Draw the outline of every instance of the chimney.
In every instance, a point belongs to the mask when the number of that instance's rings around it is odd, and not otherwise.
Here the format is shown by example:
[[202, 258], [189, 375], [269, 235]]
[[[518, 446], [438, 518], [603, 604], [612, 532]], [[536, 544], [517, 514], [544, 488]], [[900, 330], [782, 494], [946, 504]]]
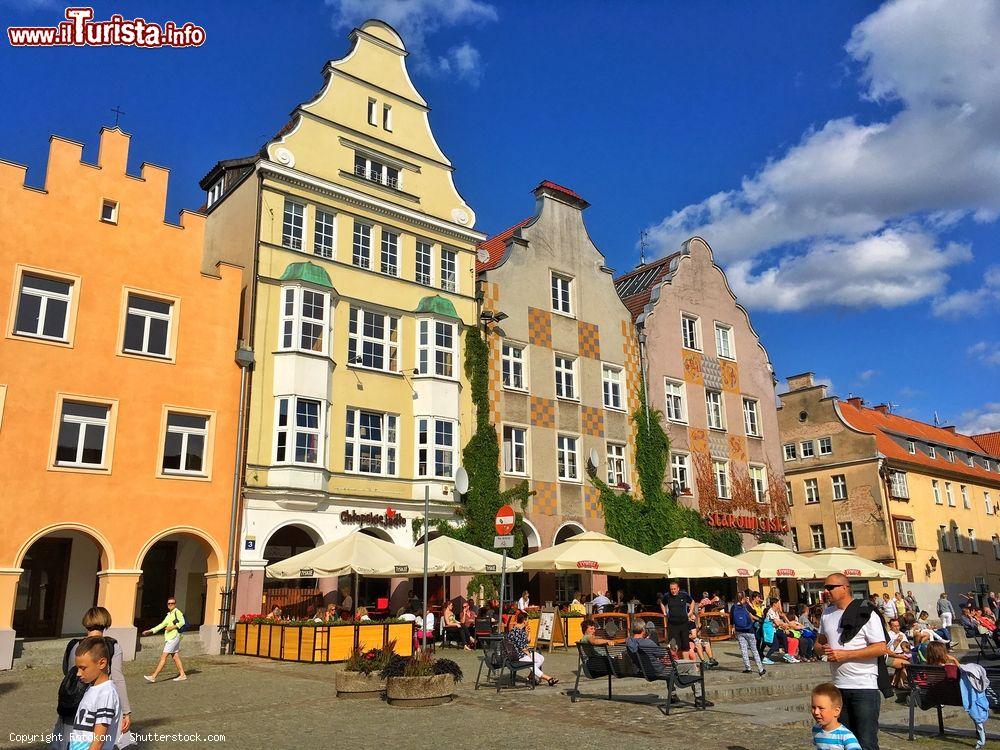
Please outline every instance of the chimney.
[[884, 404], [879, 404], [873, 407], [874, 410], [884, 415], [889, 413], [889, 409], [888, 405], [883, 403]]
[[574, 207], [581, 211], [587, 208], [590, 204], [578, 194], [574, 191], [548, 180], [544, 180], [532, 191], [537, 203], [541, 203], [547, 199], [552, 199], [564, 204]]
[[862, 398], [858, 396], [853, 396], [847, 399], [847, 401], [850, 405], [857, 409], [861, 409], [863, 404]]
[[787, 377], [789, 391], [793, 391], [808, 388], [813, 386], [813, 379], [814, 373], [810, 372], [800, 374]]
[[957, 434], [956, 431], [956, 426], [954, 425], [949, 425], [947, 426], [942, 426], [941, 430], [942, 429], [946, 430], [952, 433], [953, 434]]

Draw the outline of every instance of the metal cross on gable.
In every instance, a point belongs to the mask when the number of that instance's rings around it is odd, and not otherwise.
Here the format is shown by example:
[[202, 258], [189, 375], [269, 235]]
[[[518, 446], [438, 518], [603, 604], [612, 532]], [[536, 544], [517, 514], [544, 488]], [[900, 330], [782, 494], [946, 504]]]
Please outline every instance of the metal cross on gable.
[[116, 113], [115, 127], [118, 127], [119, 121], [120, 116], [126, 114], [124, 111], [120, 110], [119, 105], [115, 105], [117, 106], [111, 109], [112, 112]]

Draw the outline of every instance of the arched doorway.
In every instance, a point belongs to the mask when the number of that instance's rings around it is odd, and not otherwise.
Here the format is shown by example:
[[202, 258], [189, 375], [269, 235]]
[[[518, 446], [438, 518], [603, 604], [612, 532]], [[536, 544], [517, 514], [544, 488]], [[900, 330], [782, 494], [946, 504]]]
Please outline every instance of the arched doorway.
[[[177, 607], [183, 612], [189, 629], [206, 623], [206, 615], [214, 618], [215, 612], [208, 613], [206, 573], [210, 572], [210, 558], [213, 558], [212, 570], [219, 568], [214, 553], [203, 540], [191, 533], [178, 532], [163, 536], [154, 542], [143, 555], [140, 567], [142, 571], [136, 593], [135, 626], [141, 630], [160, 624], [166, 613], [166, 600], [172, 597], [176, 600]], [[217, 603], [212, 601], [213, 610]]]
[[[393, 539], [385, 530], [373, 527], [360, 528], [360, 532], [387, 542], [393, 543]], [[434, 538], [433, 534], [431, 538]]]
[[15, 599], [13, 626], [19, 637], [34, 638], [55, 637], [82, 633], [81, 617], [85, 611], [96, 604], [99, 591], [98, 572], [108, 568], [108, 558], [104, 546], [92, 535], [76, 529], [64, 529], [50, 532], [34, 540], [23, 554], [18, 566], [23, 569], [19, 579]]
[[[580, 573], [563, 571], [555, 574], [555, 601], [559, 603], [567, 603], [572, 601], [575, 592], [582, 590], [583, 579]], [[585, 531], [580, 524], [573, 522], [566, 522], [557, 529], [553, 544], [558, 545]]]
[[[264, 577], [262, 611], [267, 613], [274, 606], [280, 606], [286, 617], [304, 618], [312, 615], [316, 608], [325, 605], [325, 597], [336, 589], [336, 578], [314, 579], [309, 578], [287, 579], [275, 579]], [[265, 543], [263, 555], [268, 564], [273, 564], [318, 547], [321, 541], [312, 529], [296, 524], [289, 524], [280, 527], [272, 533]]]
[[558, 528], [554, 537], [553, 545], [557, 545], [568, 540], [572, 537], [584, 532], [585, 530], [581, 525], [575, 522], [566, 522]]

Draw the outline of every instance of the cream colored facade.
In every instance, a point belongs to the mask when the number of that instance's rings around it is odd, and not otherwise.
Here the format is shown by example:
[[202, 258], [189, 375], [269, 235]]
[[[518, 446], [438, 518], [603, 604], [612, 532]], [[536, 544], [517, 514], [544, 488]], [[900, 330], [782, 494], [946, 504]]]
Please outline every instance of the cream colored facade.
[[[990, 456], [969, 437], [955, 432], [953, 428], [937, 427], [891, 414], [885, 406], [866, 407], [858, 397], [842, 401], [826, 395], [826, 387], [813, 382], [811, 372], [789, 378], [789, 392], [782, 394], [778, 414], [783, 446], [785, 475], [791, 490], [791, 525], [799, 550], [806, 554], [820, 548], [838, 546], [852, 548], [863, 557], [879, 560], [906, 572], [899, 585], [903, 591], [913, 591], [919, 603], [934, 616], [934, 602], [943, 590], [957, 607], [963, 600], [960, 593], [1000, 589], [1000, 461]], [[897, 585], [874, 580], [871, 591], [892, 592]]]
[[[307, 537], [309, 545], [327, 542], [367, 525], [379, 536], [412, 546], [412, 520], [421, 515], [425, 487], [429, 487], [433, 516], [452, 519], [455, 499], [453, 477], [472, 426], [471, 398], [463, 370], [464, 328], [477, 322], [474, 269], [476, 244], [484, 237], [473, 229], [476, 216], [454, 187], [451, 165], [432, 137], [426, 104], [406, 75], [404, 44], [394, 30], [380, 21], [369, 21], [351, 33], [349, 54], [326, 65], [324, 86], [312, 100], [294, 109], [289, 123], [257, 156], [220, 162], [202, 182], [209, 199], [206, 264], [225, 257], [246, 263], [243, 337], [252, 342], [256, 358], [250, 400], [237, 612], [259, 611], [265, 564], [296, 549], [274, 536], [291, 527]], [[354, 513], [381, 516], [375, 523], [358, 522]]]

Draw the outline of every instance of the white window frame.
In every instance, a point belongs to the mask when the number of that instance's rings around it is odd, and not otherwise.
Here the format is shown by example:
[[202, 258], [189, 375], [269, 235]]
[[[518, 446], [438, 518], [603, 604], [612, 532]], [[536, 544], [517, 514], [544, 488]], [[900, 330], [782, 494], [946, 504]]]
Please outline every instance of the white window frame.
[[682, 343], [683, 348], [701, 352], [700, 317], [686, 313], [681, 313]]
[[[802, 459], [815, 457], [815, 448], [814, 441], [809, 440], [799, 442], [799, 454]], [[806, 448], [808, 445], [808, 452]]]
[[336, 214], [317, 207], [314, 212], [314, 220], [313, 243], [312, 251], [314, 255], [331, 260], [334, 256], [336, 241]]
[[400, 234], [395, 231], [382, 228], [380, 240], [380, 260], [379, 269], [380, 273], [390, 276], [399, 277], [399, 256]]
[[930, 458], [932, 459], [936, 458], [936, 450], [935, 446], [929, 444], [928, 449], [928, 453]]
[[206, 192], [206, 208], [210, 207], [219, 200], [223, 192], [224, 182], [224, 178], [219, 178]]
[[[330, 297], [328, 293], [305, 287], [288, 285], [281, 287], [278, 351], [298, 351], [326, 356], [329, 352], [330, 315], [331, 310]], [[307, 326], [321, 326], [320, 349], [303, 346], [303, 329]], [[322, 304], [322, 318], [305, 317], [306, 294], [319, 296]]]
[[369, 96], [367, 104], [367, 120], [369, 125], [377, 126], [377, 100]]
[[[417, 318], [417, 356], [416, 369], [418, 375], [454, 379], [458, 378], [458, 332], [454, 323], [433, 318]], [[445, 333], [450, 336], [451, 346], [443, 346], [438, 343], [438, 333]]]
[[669, 379], [665, 379], [665, 415], [668, 421], [686, 424], [688, 419], [686, 400], [686, 390], [684, 382]]
[[[710, 429], [719, 430], [726, 430], [726, 421], [723, 392], [719, 391], [706, 389], [705, 393], [707, 424]], [[717, 397], [717, 404], [713, 397]], [[716, 415], [719, 419], [715, 419]]]
[[306, 208], [304, 204], [285, 197], [283, 212], [282, 237], [282, 246], [289, 249], [300, 251], [304, 249], [304, 229]]
[[618, 411], [625, 411], [624, 390], [624, 370], [620, 367], [602, 362], [602, 388], [603, 404], [605, 408]]
[[[556, 397], [565, 400], [579, 400], [576, 385], [576, 379], [577, 359], [560, 353], [554, 353], [555, 388]], [[571, 365], [568, 367], [564, 366], [567, 361]]]
[[712, 469], [716, 492], [718, 498], [725, 500], [731, 499], [731, 485], [729, 469], [729, 460], [713, 459], [712, 464]]
[[386, 103], [383, 103], [382, 108], [382, 125], [383, 129], [389, 132], [393, 131], [392, 122], [392, 106]]
[[573, 316], [573, 277], [554, 271], [550, 271], [550, 300], [552, 312], [568, 316]]
[[952, 486], [950, 482], [945, 482], [945, 494], [947, 501], [947, 505], [950, 507], [956, 507], [954, 496], [952, 490]]
[[717, 352], [717, 356], [722, 359], [736, 361], [736, 357], [733, 334], [733, 327], [723, 323], [715, 322], [715, 340]]
[[953, 523], [951, 529], [953, 538], [955, 551], [960, 553], [964, 553], [964, 544], [960, 529], [957, 524]]
[[690, 469], [689, 454], [680, 452], [672, 452], [670, 457], [671, 479], [672, 483], [676, 483], [680, 492], [690, 490]]
[[790, 527], [791, 540], [792, 544], [792, 551], [799, 552], [799, 546], [797, 533], [797, 529], [794, 527]]
[[793, 506], [793, 497], [792, 486], [791, 482], [786, 480], [785, 482], [786, 496], [786, 500], [789, 508]]
[[440, 288], [445, 291], [452, 292], [458, 292], [458, 255], [456, 251], [441, 246], [439, 256]]
[[[352, 305], [349, 314], [348, 351], [348, 365], [374, 371], [391, 373], [398, 372], [399, 354], [401, 349], [400, 318], [396, 316], [380, 311]], [[374, 347], [381, 346], [383, 366], [379, 367], [354, 360], [358, 356], [363, 356], [366, 342]], [[382, 316], [382, 338], [375, 338], [364, 333], [364, 315]], [[392, 339], [395, 332], [395, 340]]]
[[371, 224], [355, 219], [354, 222], [352, 236], [352, 250], [351, 263], [356, 267], [370, 270], [372, 266], [372, 239], [373, 227]]
[[[126, 291], [126, 318], [125, 325], [122, 331], [122, 352], [127, 354], [164, 359], [171, 359], [172, 340], [174, 323], [173, 319], [175, 306], [173, 301], [131, 291]], [[142, 349], [130, 349], [125, 347], [125, 332], [128, 326], [128, 318], [133, 315], [142, 319], [143, 331]], [[165, 352], [153, 352], [148, 350], [151, 324], [152, 320], [166, 321]], [[168, 306], [168, 313], [156, 312], [140, 308], [132, 308], [132, 297], [146, 300]]]
[[519, 476], [528, 476], [528, 427], [514, 424], [503, 424], [502, 429], [502, 457], [504, 474]]
[[954, 462], [955, 460], [955, 453], [953, 450], [949, 449], [948, 448], [946, 456], [948, 461], [950, 462]]
[[785, 461], [790, 461], [797, 460], [798, 456], [797, 449], [797, 444], [793, 442], [794, 443], [787, 443], [783, 445], [783, 455]]
[[521, 345], [508, 341], [503, 341], [501, 347], [501, 375], [503, 388], [526, 392], [527, 388], [526, 355], [528, 350], [526, 346]]
[[748, 467], [749, 478], [755, 501], [759, 504], [768, 504], [768, 487], [766, 469], [763, 465], [758, 465], [750, 464]]
[[983, 494], [984, 498], [985, 508], [987, 515], [994, 515], [995, 513], [994, 507], [988, 490], [984, 490]]
[[628, 464], [626, 452], [626, 444], [609, 441], [606, 444], [607, 475], [608, 483], [611, 487], [626, 486], [629, 484], [629, 479]]
[[743, 397], [742, 402], [743, 406], [744, 424], [746, 434], [751, 437], [762, 437], [759, 408], [758, 400], [754, 399]]
[[975, 528], [968, 528], [968, 537], [970, 545], [970, 552], [973, 554], [979, 554], [978, 545], [978, 540], [976, 536]]
[[564, 482], [580, 482], [579, 447], [580, 437], [563, 434], [557, 434], [557, 470], [558, 480]]
[[812, 547], [813, 550], [820, 550], [825, 549], [825, 530], [823, 524], [812, 524], [810, 528]]
[[824, 456], [832, 455], [833, 451], [832, 444], [832, 437], [822, 437], [817, 440], [817, 455]]
[[[17, 302], [12, 329], [13, 335], [66, 343], [69, 341], [69, 334], [70, 319], [73, 313], [75, 282], [69, 279], [44, 274], [25, 269], [20, 275]], [[35, 331], [17, 329], [17, 318], [25, 295], [40, 298], [38, 319]], [[44, 334], [49, 299], [65, 303], [65, 312], [62, 328], [62, 333], [59, 337]], [[40, 289], [36, 287], [26, 286], [27, 277], [32, 277], [61, 284], [68, 285], [68, 292], [64, 293]]]
[[820, 499], [818, 480], [814, 478], [804, 479], [804, 488], [805, 504], [819, 504]]
[[943, 501], [938, 480], [934, 479], [931, 481], [932, 485], [932, 489], [934, 500], [936, 505], [942, 505]]
[[840, 545], [841, 547], [849, 549], [856, 547], [856, 542], [853, 529], [853, 523], [850, 521], [842, 521], [838, 523], [838, 529]]
[[909, 497], [907, 476], [905, 472], [899, 471], [890, 472], [890, 488], [892, 497], [908, 499]]
[[894, 519], [894, 523], [896, 531], [897, 544], [900, 548], [909, 549], [916, 549], [916, 545], [915, 532], [913, 526], [914, 522], [904, 519]]
[[402, 173], [398, 166], [388, 165], [383, 157], [372, 156], [360, 151], [356, 151], [353, 171], [354, 175], [368, 181], [396, 190], [401, 189]]
[[907, 440], [907, 449], [910, 454], [916, 454], [916, 446], [915, 441], [911, 440]]
[[[346, 412], [345, 431], [345, 473], [355, 474], [363, 476], [397, 476], [399, 469], [399, 418], [397, 414], [355, 407], [348, 407]], [[361, 449], [364, 445], [380, 449], [380, 472], [361, 471]], [[377, 440], [361, 436], [361, 413], [378, 416], [380, 420], [379, 428], [383, 439]], [[351, 461], [351, 465], [348, 469], [348, 457]]]
[[843, 474], [831, 475], [832, 496], [834, 501], [843, 501], [848, 499], [848, 488], [846, 479], [846, 475]]
[[431, 286], [433, 281], [433, 274], [434, 270], [433, 265], [433, 244], [417, 238], [415, 248], [415, 281], [420, 284], [427, 286]]
[[[453, 420], [443, 419], [427, 416], [417, 416], [415, 420], [416, 461], [415, 474], [418, 478], [429, 478], [447, 481], [453, 480], [456, 467], [456, 451], [458, 439], [458, 424]], [[441, 440], [444, 431], [440, 432], [438, 428], [447, 425], [450, 430], [450, 444]], [[451, 468], [445, 473], [439, 473], [439, 465]], [[445, 460], [439, 461], [439, 453], [443, 456]], [[421, 462], [424, 466], [421, 470]]]
[[[196, 414], [176, 409], [168, 409], [166, 417], [164, 440], [160, 456], [160, 471], [163, 475], [176, 476], [187, 476], [200, 477], [207, 476], [210, 458], [209, 453], [209, 441], [211, 421], [211, 416], [204, 414]], [[172, 433], [181, 435], [181, 461], [182, 465], [180, 469], [169, 469], [164, 466], [167, 436]], [[198, 470], [186, 469], [188, 443], [191, 436], [200, 436], [203, 440], [202, 468]], [[170, 425], [170, 417], [174, 415], [204, 420], [204, 427], [174, 426]]]
[[[89, 400], [79, 401], [68, 397], [61, 400], [59, 419], [57, 425], [53, 457], [53, 465], [58, 468], [93, 469], [106, 469], [108, 465], [108, 456], [109, 436], [112, 425], [112, 404]], [[71, 461], [61, 461], [57, 458], [59, 447], [59, 437], [64, 423], [71, 423], [79, 425], [76, 444], [75, 459]], [[82, 458], [87, 432], [92, 429], [103, 429], [100, 463], [83, 462]], [[104, 418], [87, 416], [66, 414], [66, 408], [73, 405], [100, 408], [106, 409]]]
[[[318, 468], [326, 467], [325, 437], [326, 431], [326, 404], [323, 400], [292, 395], [275, 397], [275, 414], [274, 418], [275, 434], [272, 454], [276, 465], [291, 465]], [[300, 461], [296, 459], [298, 451], [298, 439], [299, 435], [316, 437], [316, 461]], [[316, 426], [298, 424], [300, 402], [317, 405], [317, 422]], [[283, 403], [285, 407], [285, 424], [281, 424]], [[281, 435], [284, 435], [284, 458], [280, 454], [282, 448]]]
[[963, 509], [970, 509], [971, 505], [968, 493], [967, 485], [962, 484], [960, 487], [960, 492], [963, 502]]
[[951, 543], [949, 537], [950, 533], [947, 525], [941, 524], [938, 528], [939, 543], [941, 551], [951, 552]]

